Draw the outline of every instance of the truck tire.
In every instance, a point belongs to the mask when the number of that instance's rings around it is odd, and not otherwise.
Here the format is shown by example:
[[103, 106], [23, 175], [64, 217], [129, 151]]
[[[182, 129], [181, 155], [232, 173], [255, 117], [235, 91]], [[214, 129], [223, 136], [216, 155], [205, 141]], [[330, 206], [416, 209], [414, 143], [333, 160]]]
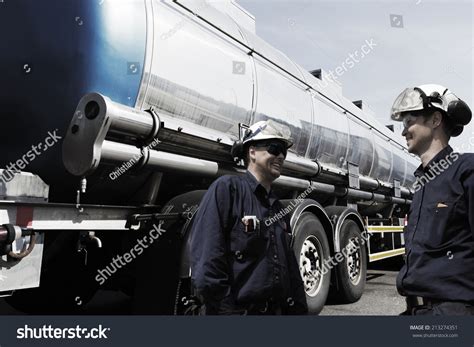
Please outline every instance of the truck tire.
[[[341, 228], [341, 251], [347, 248], [347, 258], [345, 255], [343, 260], [336, 268], [339, 284], [336, 297], [338, 302], [345, 303], [352, 303], [358, 301], [361, 297], [365, 288], [367, 268], [367, 252], [365, 242], [362, 238], [359, 226], [353, 220], [345, 220]], [[355, 247], [350, 247], [350, 242], [354, 243]]]
[[324, 271], [324, 260], [330, 258], [330, 248], [325, 231], [319, 219], [312, 212], [303, 212], [299, 218], [296, 224], [294, 232], [295, 237], [293, 247], [305, 288], [309, 314], [318, 314], [323, 308], [329, 293], [331, 270]]

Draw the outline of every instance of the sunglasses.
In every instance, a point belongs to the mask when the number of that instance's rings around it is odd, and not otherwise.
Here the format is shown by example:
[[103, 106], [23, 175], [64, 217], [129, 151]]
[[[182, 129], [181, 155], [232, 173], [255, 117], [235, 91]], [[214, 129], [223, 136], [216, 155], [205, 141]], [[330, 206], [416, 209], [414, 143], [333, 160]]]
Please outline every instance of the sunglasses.
[[416, 117], [412, 115], [407, 115], [403, 117], [402, 121], [404, 128], [408, 128], [410, 126], [415, 122], [416, 122]]
[[270, 142], [268, 143], [264, 142], [262, 143], [258, 143], [254, 144], [254, 147], [259, 148], [265, 148], [268, 153], [273, 155], [278, 157], [281, 153], [286, 159], [287, 153], [287, 148], [284, 143], [278, 142]]

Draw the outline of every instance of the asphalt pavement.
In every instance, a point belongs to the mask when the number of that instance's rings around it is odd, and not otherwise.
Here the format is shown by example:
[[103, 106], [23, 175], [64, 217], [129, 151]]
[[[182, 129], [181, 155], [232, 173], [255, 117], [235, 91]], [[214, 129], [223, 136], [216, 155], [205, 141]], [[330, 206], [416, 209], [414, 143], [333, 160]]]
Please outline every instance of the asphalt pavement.
[[[400, 261], [388, 259], [390, 260], [381, 261], [370, 265], [367, 274], [367, 280], [365, 290], [362, 297], [358, 302], [350, 304], [339, 304], [328, 301], [320, 315], [324, 316], [347, 315], [357, 315], [396, 316], [405, 309], [405, 300], [397, 292], [395, 283], [397, 274], [400, 267]], [[119, 292], [100, 290], [86, 306], [82, 308], [80, 314], [95, 315], [117, 315], [115, 314], [126, 315], [131, 313], [131, 301], [129, 297]], [[23, 314], [12, 308], [0, 298], [0, 315]]]
[[393, 316], [397, 315], [405, 310], [405, 299], [398, 294], [395, 285], [398, 271], [370, 270], [368, 272], [366, 285], [363, 296], [358, 302], [351, 304], [335, 304], [327, 303], [320, 315], [326, 316], [331, 315], [362, 315]]

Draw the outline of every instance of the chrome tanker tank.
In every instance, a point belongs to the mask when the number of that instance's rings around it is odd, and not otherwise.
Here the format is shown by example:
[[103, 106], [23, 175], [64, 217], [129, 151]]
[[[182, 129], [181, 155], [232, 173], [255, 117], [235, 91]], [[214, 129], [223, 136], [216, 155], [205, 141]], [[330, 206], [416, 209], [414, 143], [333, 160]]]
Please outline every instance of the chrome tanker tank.
[[[410, 186], [417, 161], [403, 148], [402, 140], [381, 124], [370, 114], [342, 96], [339, 86], [327, 79], [315, 77], [255, 35], [255, 21], [251, 14], [232, 1], [84, 0], [43, 0], [19, 0], [4, 3], [0, 12], [0, 30], [5, 53], [0, 58], [0, 111], [3, 132], [0, 144], [3, 150], [0, 167], [5, 167], [19, 159], [53, 130], [63, 136], [79, 99], [88, 92], [97, 92], [120, 104], [141, 109], [155, 108], [166, 128], [229, 146], [238, 138], [239, 124], [251, 124], [259, 120], [274, 119], [288, 126], [295, 142], [288, 157], [288, 163], [317, 162], [324, 172], [338, 176], [346, 175], [351, 164], [357, 165], [359, 174], [389, 188], [396, 180], [404, 187]], [[63, 201], [73, 198], [78, 179], [67, 173], [62, 164], [59, 145], [50, 147], [25, 165], [24, 170], [39, 174], [51, 186], [51, 200]], [[119, 185], [109, 179], [110, 169], [101, 168], [91, 178], [89, 198], [97, 202], [125, 203], [147, 183], [150, 172], [127, 172]], [[171, 151], [180, 151], [175, 147], [167, 147]]]

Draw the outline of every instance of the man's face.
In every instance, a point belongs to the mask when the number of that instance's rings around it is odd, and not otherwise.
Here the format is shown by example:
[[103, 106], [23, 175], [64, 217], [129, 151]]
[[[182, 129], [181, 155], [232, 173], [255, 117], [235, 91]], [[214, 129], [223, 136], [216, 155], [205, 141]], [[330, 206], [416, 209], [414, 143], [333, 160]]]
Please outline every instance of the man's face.
[[427, 118], [419, 114], [415, 115], [412, 113], [407, 112], [407, 113], [403, 115], [403, 123], [404, 127], [402, 133], [406, 140], [408, 149], [409, 152], [418, 155], [420, 155], [426, 151], [430, 146], [433, 139], [433, 127], [431, 126], [430, 117]]
[[282, 141], [275, 140], [271, 141], [267, 141], [250, 146], [250, 151], [251, 161], [254, 168], [260, 172], [263, 176], [267, 177], [272, 181], [276, 179], [280, 176], [284, 161], [286, 157], [286, 145]]

